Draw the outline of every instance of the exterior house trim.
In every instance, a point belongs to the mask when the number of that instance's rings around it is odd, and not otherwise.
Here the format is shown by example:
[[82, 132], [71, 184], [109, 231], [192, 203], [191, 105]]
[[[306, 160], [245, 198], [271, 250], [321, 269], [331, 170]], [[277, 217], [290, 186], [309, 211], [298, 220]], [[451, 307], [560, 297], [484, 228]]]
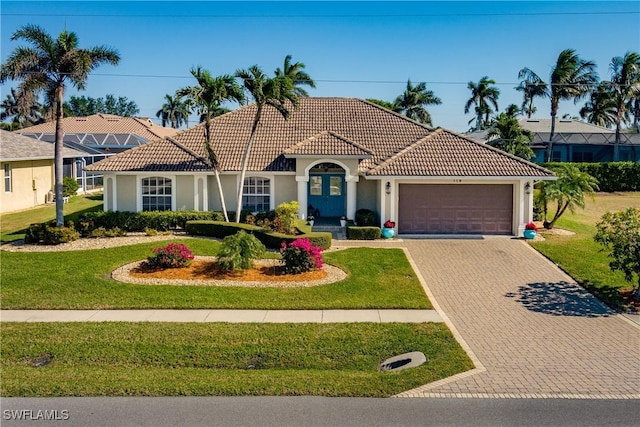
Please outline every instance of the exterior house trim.
[[159, 172], [155, 173], [151, 173], [147, 172], [146, 174], [141, 174], [136, 176], [136, 211], [141, 213], [142, 209], [142, 180], [146, 178], [158, 177], [162, 178], [171, 179], [171, 207], [172, 211], [176, 211], [177, 201], [176, 186], [177, 188], [176, 174], [170, 174]]
[[[269, 197], [270, 197], [269, 201], [270, 211], [275, 209], [274, 201], [275, 203], [275, 188], [276, 184], [275, 175], [269, 172], [258, 172], [246, 171], [245, 179], [253, 177], [254, 178], [258, 178], [269, 179], [270, 183], [270, 190]], [[236, 181], [236, 194], [242, 184], [242, 187], [244, 184], [240, 182], [240, 174], [237, 174]], [[245, 194], [243, 191], [243, 197]], [[239, 207], [242, 209], [242, 206]], [[239, 202], [242, 203], [242, 201]]]

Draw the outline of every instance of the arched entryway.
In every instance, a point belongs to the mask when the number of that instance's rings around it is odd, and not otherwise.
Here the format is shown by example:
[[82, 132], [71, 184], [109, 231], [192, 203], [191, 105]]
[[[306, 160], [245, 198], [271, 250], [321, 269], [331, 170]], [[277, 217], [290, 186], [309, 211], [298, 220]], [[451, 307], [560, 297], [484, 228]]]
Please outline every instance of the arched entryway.
[[318, 217], [339, 217], [346, 215], [347, 205], [345, 175], [345, 169], [338, 164], [327, 162], [315, 164], [310, 170], [309, 168], [309, 178], [307, 192], [308, 214]]

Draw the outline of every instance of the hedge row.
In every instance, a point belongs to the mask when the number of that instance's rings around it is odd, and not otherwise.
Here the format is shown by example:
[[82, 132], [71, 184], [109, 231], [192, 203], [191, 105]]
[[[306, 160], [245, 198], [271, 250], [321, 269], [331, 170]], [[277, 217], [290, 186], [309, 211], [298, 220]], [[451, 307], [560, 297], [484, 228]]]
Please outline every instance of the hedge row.
[[346, 232], [347, 230], [347, 239], [354, 240], [375, 240], [381, 238], [381, 228], [374, 226], [348, 226]]
[[101, 227], [108, 229], [112, 229], [116, 227], [128, 232], [141, 232], [147, 229], [152, 229], [160, 231], [165, 231], [178, 228], [185, 229], [187, 221], [196, 220], [224, 220], [222, 213], [210, 211], [155, 211], [133, 212], [107, 211], [99, 211], [97, 212], [89, 212], [81, 215], [78, 220], [77, 228], [85, 234]]
[[255, 235], [267, 248], [274, 249], [280, 249], [282, 242], [290, 243], [299, 238], [308, 238], [314, 246], [319, 246], [325, 249], [330, 248], [332, 240], [332, 233], [324, 232], [314, 232], [294, 236], [265, 230], [260, 227], [252, 225], [239, 223], [229, 223], [222, 221], [200, 220], [187, 221], [185, 229], [187, 233], [191, 235], [197, 235], [221, 238], [234, 234], [241, 230]]
[[[605, 192], [628, 191], [640, 191], [640, 162], [606, 162], [602, 163], [571, 163], [580, 170], [587, 173], [597, 179], [599, 183], [599, 190]], [[546, 163], [542, 166], [551, 168], [562, 163]]]

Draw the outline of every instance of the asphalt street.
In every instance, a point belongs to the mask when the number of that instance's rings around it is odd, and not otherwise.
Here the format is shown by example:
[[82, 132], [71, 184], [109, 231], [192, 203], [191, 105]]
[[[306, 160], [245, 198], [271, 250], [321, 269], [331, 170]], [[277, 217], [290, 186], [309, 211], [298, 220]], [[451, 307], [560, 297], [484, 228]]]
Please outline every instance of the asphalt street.
[[1, 398], [0, 403], [2, 415], [1, 423], [2, 427], [17, 426], [146, 426], [352, 426], [579, 426], [638, 426], [638, 400], [509, 399], [440, 399], [406, 398], [375, 399], [361, 398], [286, 397], [98, 397], [94, 398]]

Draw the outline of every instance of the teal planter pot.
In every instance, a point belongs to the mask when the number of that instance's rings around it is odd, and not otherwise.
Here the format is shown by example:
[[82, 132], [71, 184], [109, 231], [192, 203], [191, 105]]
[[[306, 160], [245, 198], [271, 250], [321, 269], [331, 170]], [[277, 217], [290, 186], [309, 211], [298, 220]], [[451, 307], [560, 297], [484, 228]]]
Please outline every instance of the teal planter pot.
[[393, 238], [395, 234], [395, 229], [393, 228], [384, 228], [383, 226], [382, 230], [382, 234], [381, 232], [383, 238], [388, 239]]
[[523, 234], [525, 239], [530, 240], [535, 238], [537, 233], [535, 230], [524, 230], [524, 232]]

